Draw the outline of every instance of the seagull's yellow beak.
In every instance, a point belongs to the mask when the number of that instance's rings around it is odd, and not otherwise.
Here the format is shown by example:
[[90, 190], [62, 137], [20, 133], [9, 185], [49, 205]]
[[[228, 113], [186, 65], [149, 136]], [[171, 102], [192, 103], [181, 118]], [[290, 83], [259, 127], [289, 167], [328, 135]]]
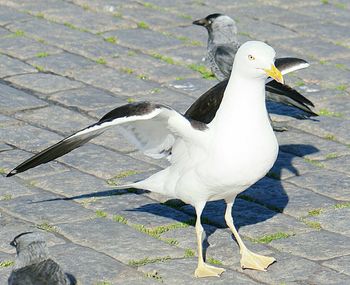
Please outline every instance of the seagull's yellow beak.
[[272, 64], [270, 69], [264, 69], [264, 70], [268, 76], [269, 76], [274, 79], [278, 82], [282, 84], [284, 84], [284, 80], [281, 72]]

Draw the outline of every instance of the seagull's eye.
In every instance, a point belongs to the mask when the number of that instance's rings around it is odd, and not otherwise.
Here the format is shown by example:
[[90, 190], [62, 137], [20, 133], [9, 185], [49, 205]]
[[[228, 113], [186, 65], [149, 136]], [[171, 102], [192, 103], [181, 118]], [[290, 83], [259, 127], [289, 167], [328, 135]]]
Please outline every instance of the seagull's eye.
[[255, 60], [255, 57], [251, 55], [248, 55], [248, 59], [252, 61]]

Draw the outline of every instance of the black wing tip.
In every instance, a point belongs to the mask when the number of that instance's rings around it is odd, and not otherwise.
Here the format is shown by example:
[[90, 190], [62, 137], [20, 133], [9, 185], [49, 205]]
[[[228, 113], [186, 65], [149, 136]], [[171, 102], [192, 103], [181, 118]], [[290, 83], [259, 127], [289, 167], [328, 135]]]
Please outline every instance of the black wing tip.
[[15, 175], [19, 172], [15, 169], [13, 170], [6, 175], [6, 177], [10, 177]]

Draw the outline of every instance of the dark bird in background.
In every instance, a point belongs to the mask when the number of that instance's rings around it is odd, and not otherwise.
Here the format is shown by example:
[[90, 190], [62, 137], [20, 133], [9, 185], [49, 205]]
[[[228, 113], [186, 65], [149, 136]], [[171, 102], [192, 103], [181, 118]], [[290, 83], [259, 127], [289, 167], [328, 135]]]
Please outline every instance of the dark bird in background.
[[8, 285], [73, 285], [77, 284], [75, 278], [69, 274], [65, 274], [57, 263], [49, 257], [49, 252], [43, 235], [39, 233], [29, 232], [25, 232], [15, 237], [11, 244], [16, 248], [17, 256], [16, 254], [15, 266], [8, 280]]
[[[233, 19], [226, 15], [216, 13], [209, 15], [205, 18], [194, 21], [193, 24], [205, 27], [208, 32], [208, 36], [207, 55], [206, 59], [212, 71], [218, 80], [223, 82], [219, 83], [216, 88], [214, 87], [212, 91], [221, 94], [221, 90], [225, 90], [229, 77], [231, 73], [232, 65], [235, 55], [240, 45], [237, 36], [237, 26]], [[269, 78], [266, 84], [266, 94], [267, 100], [276, 102], [295, 107], [306, 112], [308, 116], [318, 116], [312, 111], [310, 107], [314, 107], [313, 103], [298, 92], [289, 86], [278, 82]], [[294, 58], [280, 58], [275, 61], [276, 67], [284, 74], [308, 67], [309, 65], [305, 60]], [[195, 102], [189, 109], [192, 112], [200, 106], [208, 105], [208, 101], [211, 101], [211, 106], [206, 108], [206, 112], [210, 111], [215, 114], [218, 107], [214, 104], [220, 104], [223, 95], [215, 100], [209, 90], [203, 96], [203, 98], [199, 98], [199, 102]], [[274, 126], [275, 130], [279, 130]]]

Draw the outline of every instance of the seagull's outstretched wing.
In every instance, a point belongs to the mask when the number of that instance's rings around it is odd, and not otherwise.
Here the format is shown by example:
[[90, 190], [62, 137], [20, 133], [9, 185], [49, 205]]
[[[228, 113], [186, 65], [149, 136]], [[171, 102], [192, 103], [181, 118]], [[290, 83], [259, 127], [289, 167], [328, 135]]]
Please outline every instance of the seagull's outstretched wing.
[[[190, 107], [185, 114], [187, 118], [202, 122], [206, 124], [210, 123], [214, 117], [221, 103], [226, 87], [228, 83], [228, 79], [225, 79], [210, 89], [198, 98]], [[303, 110], [312, 116], [318, 116], [307, 106], [314, 106], [312, 102], [295, 90], [287, 85], [281, 84], [273, 80], [267, 80], [266, 90], [272, 92], [277, 93], [277, 99], [273, 98], [269, 99], [291, 105]], [[276, 67], [280, 70], [283, 75], [309, 66], [309, 64], [304, 60], [296, 58], [280, 58], [275, 61]]]
[[123, 135], [132, 143], [146, 155], [155, 158], [160, 158], [168, 155], [168, 152], [172, 147], [177, 136], [182, 136], [191, 135], [191, 131], [204, 126], [197, 126], [203, 123], [190, 121], [176, 111], [166, 105], [158, 104], [153, 104], [149, 102], [141, 102], [124, 105], [111, 111], [101, 118], [98, 122], [87, 127], [51, 146], [25, 161], [15, 168], [7, 175], [8, 177], [53, 160], [79, 147], [101, 134], [107, 129], [112, 126], [121, 125]]

